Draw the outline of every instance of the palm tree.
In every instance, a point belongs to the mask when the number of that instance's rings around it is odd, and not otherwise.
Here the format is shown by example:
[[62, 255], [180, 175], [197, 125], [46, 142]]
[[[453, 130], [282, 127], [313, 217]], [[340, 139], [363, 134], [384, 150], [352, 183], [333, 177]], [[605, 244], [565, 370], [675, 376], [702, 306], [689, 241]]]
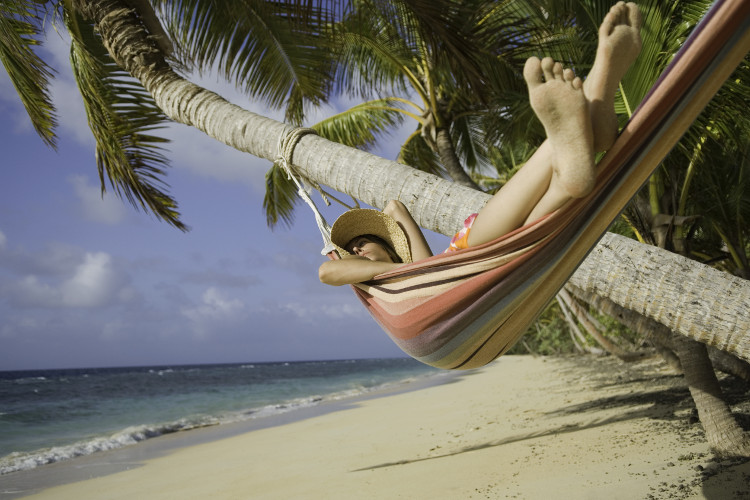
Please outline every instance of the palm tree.
[[[100, 168], [122, 186], [128, 186], [131, 201], [150, 208], [175, 225], [178, 221], [173, 202], [147, 183], [159, 178], [155, 167], [164, 163], [155, 146], [143, 147], [159, 141], [141, 133], [154, 128], [163, 117], [196, 127], [225, 144], [262, 158], [275, 159], [278, 138], [290, 131], [287, 125], [251, 113], [180, 77], [168, 63], [163, 49], [154, 41], [141, 19], [149, 14], [135, 10], [120, 0], [76, 0], [64, 4], [63, 12], [74, 36], [94, 45], [97, 40], [107, 51], [75, 49], [83, 54], [76, 60], [79, 65], [91, 64], [94, 69], [78, 68], [85, 75], [105, 75], [105, 90], [82, 85], [84, 99], [90, 99], [89, 92], [110, 105], [102, 110], [93, 108], [104, 119], [112, 120], [115, 137], [106, 131], [94, 130], [97, 141], [116, 140], [119, 144], [98, 144]], [[376, 207], [382, 207], [391, 198], [399, 198], [407, 204], [421, 226], [450, 235], [466, 213], [477, 211], [490, 196], [387, 160], [313, 136], [304, 136], [297, 147], [293, 161], [307, 177], [358, 198]], [[625, 307], [646, 311], [649, 316], [672, 327], [677, 332], [728, 350], [745, 360], [750, 359], [746, 335], [750, 328], [750, 317], [747, 306], [750, 301], [750, 286], [723, 274], [710, 276], [711, 283], [733, 292], [740, 305], [727, 304], [723, 295], [704, 296], [704, 280], [687, 277], [674, 286], [644, 274], [634, 277], [634, 283], [649, 286], [658, 296], [677, 296], [703, 304], [716, 320], [708, 323], [680, 308], [649, 309], [652, 295], [637, 295], [634, 302], [627, 302], [631, 281], [610, 282], [604, 261], [594, 253], [590, 275], [583, 284], [584, 289], [594, 288], [592, 276], [608, 284], [595, 289], [597, 293], [626, 303]], [[5, 66], [19, 66], [36, 77], [40, 75], [41, 60], [24, 61], [38, 34], [33, 28], [37, 13], [35, 3], [15, 1], [3, 11], [3, 21], [15, 28], [17, 52], [2, 56]], [[21, 79], [17, 73], [9, 72], [21, 91], [30, 94], [26, 107], [48, 119], [37, 127], [50, 138], [52, 106], [44, 107], [45, 80]], [[683, 274], [689, 269], [704, 271], [708, 267], [670, 254], [665, 262], [678, 266]], [[653, 254], [641, 252], [637, 263], [645, 266], [654, 259]], [[135, 124], [131, 126], [117, 114], [122, 107]], [[134, 119], [140, 109], [149, 119], [142, 122]], [[124, 75], [124, 70], [138, 81], [123, 81]], [[121, 171], [104, 167], [115, 161]], [[93, 121], [92, 128], [104, 127], [105, 122]], [[696, 324], [703, 327], [698, 333], [690, 327]], [[727, 321], [733, 321], [734, 327], [725, 327]], [[106, 155], [113, 152], [118, 156], [113, 159]], [[112, 80], [119, 92], [113, 92]], [[116, 70], [112, 60], [123, 70]]]
[[[364, 96], [391, 94], [388, 111], [413, 118], [418, 126], [401, 147], [400, 160], [416, 168], [439, 175], [446, 174], [455, 182], [474, 188], [478, 187], [467, 173], [487, 164], [487, 146], [478, 127], [481, 115], [486, 111], [489, 85], [486, 76], [475, 82], [465, 77], [466, 60], [480, 59], [482, 75], [510, 78], [522, 61], [517, 59], [519, 41], [532, 38], [522, 2], [504, 2], [490, 3], [480, 0], [460, 2], [432, 2], [429, 8], [435, 11], [433, 16], [425, 16], [425, 4], [407, 1], [379, 2], [360, 0], [352, 3], [352, 12], [340, 22], [335, 39], [337, 43], [337, 83], [352, 94]], [[460, 31], [445, 39], [434, 37], [435, 17], [443, 24], [459, 27]], [[447, 48], [457, 36], [465, 43], [458, 58]], [[381, 99], [364, 104], [382, 109]]]

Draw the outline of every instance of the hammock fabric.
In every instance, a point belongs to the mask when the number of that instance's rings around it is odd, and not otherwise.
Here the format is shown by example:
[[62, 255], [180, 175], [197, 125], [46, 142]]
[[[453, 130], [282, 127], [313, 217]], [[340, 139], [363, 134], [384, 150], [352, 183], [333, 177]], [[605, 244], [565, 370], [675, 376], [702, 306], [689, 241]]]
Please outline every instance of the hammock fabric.
[[504, 353], [515, 344], [549, 301], [553, 298], [598, 241], [609, 226], [691, 124], [750, 49], [750, 0], [728, 0], [717, 2], [698, 26], [636, 111], [612, 147], [599, 164], [596, 188], [586, 198], [575, 200], [546, 217], [487, 244], [433, 257], [407, 265], [362, 284], [353, 285], [355, 292], [374, 318], [402, 350], [419, 361], [442, 369], [469, 369], [485, 365]]

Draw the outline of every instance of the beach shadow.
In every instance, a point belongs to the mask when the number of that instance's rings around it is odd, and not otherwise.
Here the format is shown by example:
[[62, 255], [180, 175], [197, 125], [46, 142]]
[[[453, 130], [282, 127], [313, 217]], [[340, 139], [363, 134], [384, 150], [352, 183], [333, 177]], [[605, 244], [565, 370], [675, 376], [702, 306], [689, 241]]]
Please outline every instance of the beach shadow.
[[[570, 433], [604, 426], [633, 419], [645, 419], [667, 423], [682, 422], [686, 428], [693, 428], [702, 435], [703, 431], [700, 425], [690, 391], [685, 384], [682, 375], [654, 373], [653, 366], [624, 364], [610, 359], [582, 366], [573, 362], [565, 369], [573, 371], [581, 378], [586, 377], [589, 381], [588, 391], [623, 386], [638, 387], [642, 389], [628, 393], [593, 399], [584, 403], [566, 406], [543, 414], [547, 416], [578, 415], [605, 409], [621, 409], [615, 416], [599, 419], [593, 419], [587, 423], [566, 425], [465, 447], [443, 454], [378, 464], [350, 471], [357, 472], [440, 459], [480, 450], [543, 437]], [[733, 377], [722, 377], [720, 383], [726, 400], [732, 407], [741, 402], [747, 403], [734, 408], [733, 414], [741, 427], [746, 431], [750, 428], [750, 404], [748, 400], [748, 385], [743, 381]], [[649, 385], [656, 389], [648, 390]], [[714, 496], [706, 498], [723, 498]], [[686, 410], [689, 416], [685, 417]]]
[[[441, 459], [481, 450], [549, 436], [556, 436], [604, 426], [633, 419], [663, 419], [672, 420], [680, 418], [675, 415], [675, 407], [669, 405], [681, 402], [690, 397], [688, 390], [670, 389], [665, 390], [599, 399], [579, 405], [573, 405], [544, 415], [567, 414], [577, 414], [615, 407], [637, 407], [629, 411], [625, 410], [615, 416], [601, 419], [595, 419], [583, 424], [569, 424], [540, 431], [522, 434], [488, 442], [464, 447], [451, 452], [425, 457], [388, 462], [349, 471], [358, 472], [396, 466]], [[652, 403], [648, 408], [641, 407], [645, 403]]]
[[744, 459], [730, 465], [718, 465], [715, 471], [709, 470], [704, 471], [702, 483], [702, 493], [705, 498], [710, 500], [743, 499], [750, 499], [750, 459]]

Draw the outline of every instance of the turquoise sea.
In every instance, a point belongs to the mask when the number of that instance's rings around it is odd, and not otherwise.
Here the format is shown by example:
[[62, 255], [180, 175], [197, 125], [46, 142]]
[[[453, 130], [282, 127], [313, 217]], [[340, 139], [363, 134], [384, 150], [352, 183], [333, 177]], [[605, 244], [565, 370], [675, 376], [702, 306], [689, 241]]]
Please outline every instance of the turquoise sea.
[[445, 375], [440, 371], [408, 358], [323, 361], [111, 368], [0, 372], [0, 483], [2, 475], [36, 468], [48, 464], [134, 444], [161, 435], [198, 428], [274, 416], [331, 401], [344, 400], [383, 389], [405, 387], [414, 382]]

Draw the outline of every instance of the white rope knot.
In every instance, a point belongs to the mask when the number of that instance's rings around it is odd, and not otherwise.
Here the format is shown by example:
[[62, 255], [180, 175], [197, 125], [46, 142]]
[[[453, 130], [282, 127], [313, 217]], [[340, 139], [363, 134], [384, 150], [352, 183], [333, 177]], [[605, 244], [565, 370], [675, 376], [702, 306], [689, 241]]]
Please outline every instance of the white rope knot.
[[274, 164], [283, 168], [287, 175], [288, 179], [293, 180], [298, 189], [298, 193], [303, 200], [310, 206], [315, 216], [317, 225], [323, 239], [324, 247], [321, 253], [326, 255], [335, 249], [330, 237], [331, 229], [317, 208], [304, 184], [312, 185], [315, 189], [319, 191], [326, 204], [331, 205], [322, 189], [317, 182], [313, 182], [295, 170], [292, 163], [294, 149], [302, 136], [309, 134], [318, 134], [314, 129], [298, 127], [296, 128], [288, 128], [280, 135], [277, 147], [277, 154]]

